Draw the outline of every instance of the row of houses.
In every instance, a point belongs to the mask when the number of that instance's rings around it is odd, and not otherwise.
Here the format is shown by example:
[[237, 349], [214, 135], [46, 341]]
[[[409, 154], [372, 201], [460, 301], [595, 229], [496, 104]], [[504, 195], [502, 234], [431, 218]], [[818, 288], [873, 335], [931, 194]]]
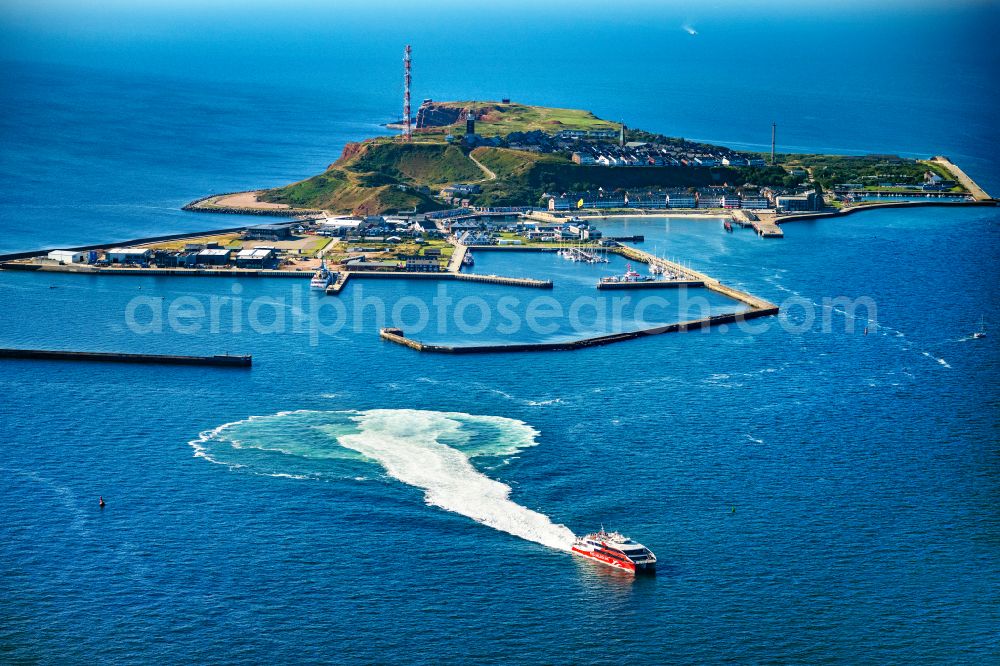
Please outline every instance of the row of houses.
[[605, 209], [626, 208], [649, 209], [680, 209], [711, 208], [765, 210], [775, 207], [775, 202], [762, 193], [753, 191], [697, 191], [677, 190], [632, 194], [625, 192], [597, 192], [569, 193], [557, 196], [548, 195], [548, 210], [557, 211], [579, 209]]
[[621, 146], [610, 143], [596, 143], [580, 145], [572, 154], [571, 159], [579, 165], [614, 167], [718, 167], [722, 166], [743, 167], [751, 166], [758, 167], [766, 166], [766, 162], [759, 156], [742, 154], [722, 149], [706, 153], [703, 147], [693, 145], [689, 148], [682, 146], [656, 144], [644, 142], [629, 142]]

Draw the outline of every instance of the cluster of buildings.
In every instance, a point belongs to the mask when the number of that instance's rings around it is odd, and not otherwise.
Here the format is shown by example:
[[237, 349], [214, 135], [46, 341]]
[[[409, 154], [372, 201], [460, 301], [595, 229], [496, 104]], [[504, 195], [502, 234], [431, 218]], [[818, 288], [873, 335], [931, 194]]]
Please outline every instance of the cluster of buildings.
[[745, 189], [712, 186], [698, 189], [685, 189], [681, 188], [633, 193], [620, 191], [614, 192], [597, 191], [565, 193], [558, 195], [546, 195], [548, 210], [553, 211], [563, 211], [579, 209], [608, 209], [625, 208], [648, 209], [733, 209], [793, 211], [818, 210], [822, 207], [822, 198], [813, 190], [784, 190], [777, 188]]
[[[600, 240], [604, 234], [586, 220], [574, 218], [565, 222], [543, 222], [517, 218], [512, 220], [480, 217], [452, 226], [452, 234], [458, 243], [469, 246], [484, 245], [521, 245], [522, 239], [539, 242], [579, 242]], [[519, 238], [510, 238], [514, 234]]]
[[642, 142], [630, 142], [619, 145], [601, 142], [581, 144], [572, 154], [572, 160], [578, 164], [588, 166], [621, 167], [762, 167], [766, 166], [765, 160], [758, 156], [741, 154], [720, 148], [712, 151], [705, 151], [703, 146], [696, 144], [671, 144], [667, 145]]
[[440, 190], [439, 196], [447, 202], [453, 205], [460, 206], [469, 206], [470, 202], [469, 196], [479, 194], [482, 192], [481, 186], [477, 184], [467, 184], [460, 183], [447, 186]]
[[861, 191], [874, 185], [881, 189], [898, 189], [917, 190], [925, 192], [945, 192], [955, 187], [958, 183], [954, 180], [946, 179], [934, 172], [928, 171], [924, 173], [923, 183], [903, 182], [897, 182], [882, 179], [878, 176], [864, 176], [860, 179], [868, 181], [864, 183], [844, 183], [834, 185], [832, 189], [836, 194]]
[[427, 231], [426, 225], [434, 228], [433, 224], [425, 225], [420, 218], [399, 215], [395, 216], [367, 215], [369, 216], [341, 216], [322, 218], [315, 221], [317, 235], [341, 238], [364, 238], [399, 241], [425, 235]]
[[55, 250], [48, 253], [47, 259], [64, 264], [84, 263], [101, 266], [176, 268], [219, 268], [232, 267], [250, 269], [275, 269], [281, 264], [281, 251], [273, 247], [235, 248], [224, 248], [211, 244], [188, 244], [182, 249], [173, 250], [144, 247], [116, 247], [104, 251], [92, 250], [87, 251]]

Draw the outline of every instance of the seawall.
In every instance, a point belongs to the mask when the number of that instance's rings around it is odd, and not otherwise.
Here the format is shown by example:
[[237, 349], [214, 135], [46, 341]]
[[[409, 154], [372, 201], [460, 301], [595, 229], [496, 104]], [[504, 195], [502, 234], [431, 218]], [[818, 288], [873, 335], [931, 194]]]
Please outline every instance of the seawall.
[[150, 364], [191, 365], [249, 368], [252, 364], [252, 357], [248, 355], [229, 355], [197, 356], [125, 353], [22, 349], [2, 348], [0, 352], [0, 359], [57, 360], [103, 362]]
[[571, 341], [544, 343], [522, 343], [461, 346], [429, 344], [420, 342], [406, 337], [402, 330], [397, 328], [384, 328], [380, 330], [380, 338], [422, 352], [459, 354], [506, 352], [571, 351], [631, 340], [646, 336], [695, 330], [726, 324], [736, 324], [748, 320], [778, 314], [778, 307], [772, 308], [754, 310], [738, 313], [730, 313], [638, 330], [590, 337]]

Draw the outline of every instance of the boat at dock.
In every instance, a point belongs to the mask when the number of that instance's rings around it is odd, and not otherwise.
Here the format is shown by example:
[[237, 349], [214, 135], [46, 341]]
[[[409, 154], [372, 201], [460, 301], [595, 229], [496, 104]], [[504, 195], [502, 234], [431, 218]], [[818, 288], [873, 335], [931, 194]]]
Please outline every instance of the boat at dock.
[[572, 547], [572, 552], [578, 555], [634, 574], [643, 573], [655, 573], [657, 559], [651, 551], [641, 544], [617, 532], [606, 532], [602, 526], [600, 531], [581, 537], [577, 537]]
[[557, 256], [574, 262], [591, 263], [608, 263], [609, 261], [606, 257], [598, 253], [586, 250], [580, 247], [566, 247], [557, 251]]
[[467, 251], [462, 260], [462, 265], [467, 267], [471, 267], [475, 265], [474, 259], [471, 252]]
[[724, 227], [726, 232], [732, 233], [733, 231], [733, 226], [731, 221], [729, 220], [725, 220], [724, 223]]
[[333, 274], [327, 267], [325, 263], [325, 259], [321, 259], [321, 264], [319, 269], [313, 276], [310, 282], [311, 289], [320, 290], [325, 291], [333, 280]]
[[632, 264], [628, 263], [624, 274], [616, 276], [609, 276], [601, 278], [601, 283], [605, 284], [626, 283], [649, 282], [656, 280], [651, 276], [646, 276], [639, 273], [632, 268]]

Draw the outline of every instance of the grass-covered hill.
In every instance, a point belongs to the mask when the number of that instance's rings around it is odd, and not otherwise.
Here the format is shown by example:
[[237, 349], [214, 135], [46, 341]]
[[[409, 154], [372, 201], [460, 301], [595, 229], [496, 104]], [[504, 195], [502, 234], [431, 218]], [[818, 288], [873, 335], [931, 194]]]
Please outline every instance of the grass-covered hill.
[[372, 214], [412, 209], [423, 211], [443, 207], [429, 195], [445, 184], [482, 179], [483, 173], [459, 146], [429, 142], [401, 143], [384, 140], [373, 140], [346, 146], [343, 155], [322, 174], [287, 186], [267, 191], [259, 197], [265, 201], [306, 208], [320, 208], [338, 212]]

